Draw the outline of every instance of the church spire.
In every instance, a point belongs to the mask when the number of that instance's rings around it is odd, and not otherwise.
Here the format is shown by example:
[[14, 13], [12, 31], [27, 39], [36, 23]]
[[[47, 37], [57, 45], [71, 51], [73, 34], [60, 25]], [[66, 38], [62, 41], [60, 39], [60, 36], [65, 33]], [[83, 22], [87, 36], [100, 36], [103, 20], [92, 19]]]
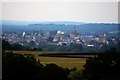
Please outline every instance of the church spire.
[[73, 32], [76, 36], [76, 27], [74, 25]]

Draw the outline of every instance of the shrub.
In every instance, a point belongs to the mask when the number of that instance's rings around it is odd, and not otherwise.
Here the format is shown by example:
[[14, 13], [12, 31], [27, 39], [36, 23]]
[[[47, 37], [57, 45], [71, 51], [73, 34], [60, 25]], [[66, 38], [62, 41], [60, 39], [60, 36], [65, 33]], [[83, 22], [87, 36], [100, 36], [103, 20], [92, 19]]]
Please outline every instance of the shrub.
[[111, 50], [101, 54], [98, 54], [97, 57], [93, 58], [90, 58], [86, 60], [86, 64], [84, 66], [85, 69], [83, 70], [83, 74], [86, 79], [91, 80], [120, 80], [120, 74], [119, 76], [120, 72], [120, 53], [118, 53], [114, 50], [116, 49], [111, 49]]

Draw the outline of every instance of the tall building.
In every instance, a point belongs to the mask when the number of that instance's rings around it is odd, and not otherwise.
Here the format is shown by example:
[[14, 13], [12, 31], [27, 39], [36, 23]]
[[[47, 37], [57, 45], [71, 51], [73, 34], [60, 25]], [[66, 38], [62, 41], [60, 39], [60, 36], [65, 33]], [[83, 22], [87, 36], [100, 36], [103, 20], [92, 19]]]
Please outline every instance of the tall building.
[[24, 38], [26, 33], [24, 32], [23, 32], [22, 35]]
[[26, 38], [26, 33], [24, 31], [22, 34], [22, 41], [25, 42]]
[[106, 43], [107, 41], [107, 34], [105, 32], [103, 35], [103, 43]]
[[70, 34], [71, 39], [72, 38], [76, 37], [76, 27], [74, 25], [73, 30]]
[[76, 27], [74, 25], [73, 32], [76, 36]]

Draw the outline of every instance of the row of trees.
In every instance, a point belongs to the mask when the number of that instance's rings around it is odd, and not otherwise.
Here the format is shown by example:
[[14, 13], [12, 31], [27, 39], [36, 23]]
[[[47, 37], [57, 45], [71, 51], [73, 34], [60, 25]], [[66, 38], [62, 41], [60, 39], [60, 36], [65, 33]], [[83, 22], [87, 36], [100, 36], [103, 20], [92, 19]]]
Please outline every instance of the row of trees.
[[32, 47], [28, 46], [23, 46], [17, 43], [11, 43], [11, 45], [8, 41], [2, 40], [2, 50], [24, 50], [37, 51], [43, 51], [43, 49], [41, 48]]
[[5, 50], [25, 50], [38, 51], [50, 51], [63, 52], [82, 52], [82, 45], [78, 44], [72, 44], [69, 46], [64, 45], [62, 46], [50, 45], [46, 45], [46, 43], [39, 43], [41, 44], [37, 46], [39, 47], [35, 47], [35, 43], [33, 41], [28, 44], [30, 45], [26, 46], [23, 46], [17, 43], [11, 43], [11, 45], [8, 41], [2, 40], [2, 49]]
[[95, 57], [93, 58], [89, 58], [86, 60], [86, 64], [84, 65], [84, 69], [82, 71], [74, 69], [68, 70], [70, 69], [60, 67], [55, 64], [48, 64], [45, 66], [43, 66], [40, 62], [35, 59], [34, 55], [22, 55], [14, 54], [11, 52], [3, 52], [3, 71], [2, 80], [25, 80], [23, 79], [30, 80], [120, 80], [120, 53], [117, 53], [115, 49], [114, 48], [104, 53], [99, 54]]
[[95, 52], [93, 53], [101, 52], [105, 52], [105, 51], [110, 49], [114, 47], [120, 52], [119, 47], [120, 49], [119, 43], [120, 45], [120, 41], [118, 44], [119, 45], [116, 45], [112, 44], [112, 43], [108, 45], [106, 44], [100, 44], [103, 46], [99, 47], [90, 47], [84, 46], [81, 44], [75, 44], [71, 43], [70, 45], [63, 44], [62, 46], [54, 45], [48, 45], [48, 44], [44, 42], [40, 42], [38, 46], [37, 47], [34, 41], [32, 41], [28, 43], [27, 42], [23, 43], [24, 45], [24, 46], [17, 43], [9, 43], [8, 41], [2, 40], [2, 49], [5, 50], [23, 50], [38, 51], [44, 51], [49, 52], [47, 51], [54, 52], [52, 51], [57, 52], [76, 52], [87, 53], [91, 53]]
[[67, 46], [69, 45], [64, 45], [60, 46], [56, 45], [49, 45], [46, 47], [47, 46], [43, 47], [45, 51], [49, 51], [60, 52], [82, 52], [82, 45], [80, 44], [70, 44], [72, 45]]

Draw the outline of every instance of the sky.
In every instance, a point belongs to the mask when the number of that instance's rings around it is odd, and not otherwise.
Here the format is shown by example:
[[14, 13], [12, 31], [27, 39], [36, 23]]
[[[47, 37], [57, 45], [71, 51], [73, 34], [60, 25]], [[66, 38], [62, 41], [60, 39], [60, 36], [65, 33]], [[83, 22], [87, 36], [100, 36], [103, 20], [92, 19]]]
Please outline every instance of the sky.
[[81, 22], [98, 23], [117, 23], [118, 21], [118, 3], [116, 2], [2, 2], [2, 18], [0, 15], [0, 19], [5, 20], [25, 21], [43, 21], [41, 22], [48, 21], [70, 21]]

